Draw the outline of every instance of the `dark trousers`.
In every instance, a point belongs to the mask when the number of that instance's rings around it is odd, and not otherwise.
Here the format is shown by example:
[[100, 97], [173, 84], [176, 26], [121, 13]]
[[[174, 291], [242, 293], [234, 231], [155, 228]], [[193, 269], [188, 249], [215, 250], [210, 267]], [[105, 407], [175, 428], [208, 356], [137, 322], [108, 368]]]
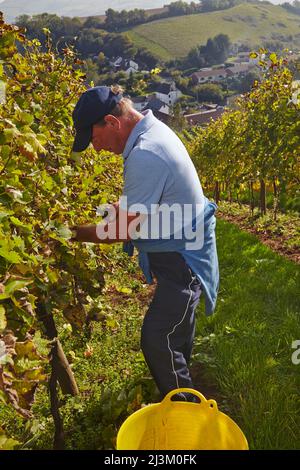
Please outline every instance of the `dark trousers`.
[[157, 287], [153, 298], [144, 320], [141, 338], [141, 347], [147, 364], [161, 394], [161, 399], [171, 390], [182, 387], [194, 388], [188, 368], [188, 364], [190, 359], [195, 331], [195, 310], [199, 302], [201, 291], [201, 283], [188, 266], [180, 253], [172, 252], [163, 252], [161, 253], [148, 253], [150, 268], [157, 281]]

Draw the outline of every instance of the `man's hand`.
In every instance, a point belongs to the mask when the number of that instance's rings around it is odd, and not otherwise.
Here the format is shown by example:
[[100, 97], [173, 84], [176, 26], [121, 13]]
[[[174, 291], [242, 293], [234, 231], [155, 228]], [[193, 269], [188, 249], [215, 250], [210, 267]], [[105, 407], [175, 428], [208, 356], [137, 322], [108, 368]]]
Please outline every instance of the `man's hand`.
[[78, 226], [72, 227], [72, 238], [69, 240], [72, 242], [82, 242], [99, 243], [100, 241], [96, 233], [96, 225], [88, 225], [86, 226]]

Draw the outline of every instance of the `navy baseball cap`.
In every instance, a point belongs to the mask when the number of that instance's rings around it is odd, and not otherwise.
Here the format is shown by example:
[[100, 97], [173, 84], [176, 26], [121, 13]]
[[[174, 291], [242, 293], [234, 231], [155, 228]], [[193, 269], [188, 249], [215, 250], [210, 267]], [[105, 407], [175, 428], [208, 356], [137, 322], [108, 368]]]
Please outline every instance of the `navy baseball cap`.
[[113, 93], [109, 86], [96, 86], [98, 87], [91, 88], [82, 94], [76, 105], [72, 115], [76, 134], [72, 150], [75, 152], [83, 152], [88, 146], [92, 139], [92, 126], [108, 115], [124, 96], [121, 93], [117, 94]]

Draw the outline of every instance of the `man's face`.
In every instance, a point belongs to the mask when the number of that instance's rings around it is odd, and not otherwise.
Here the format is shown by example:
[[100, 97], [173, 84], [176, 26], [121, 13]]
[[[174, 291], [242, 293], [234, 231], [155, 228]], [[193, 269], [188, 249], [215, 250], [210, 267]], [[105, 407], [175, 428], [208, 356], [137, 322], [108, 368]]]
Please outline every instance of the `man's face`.
[[127, 137], [123, 123], [121, 119], [111, 115], [104, 116], [105, 123], [106, 124], [102, 126], [96, 125], [93, 126], [92, 135], [92, 144], [95, 150], [99, 152], [99, 151], [104, 150], [112, 152], [116, 154], [122, 154], [126, 144]]

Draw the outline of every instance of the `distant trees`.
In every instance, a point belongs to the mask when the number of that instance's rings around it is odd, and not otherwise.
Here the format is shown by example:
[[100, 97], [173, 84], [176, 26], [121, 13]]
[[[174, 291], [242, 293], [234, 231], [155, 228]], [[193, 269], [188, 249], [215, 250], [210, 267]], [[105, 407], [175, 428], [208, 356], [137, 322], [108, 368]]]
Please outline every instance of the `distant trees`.
[[[108, 32], [102, 28], [103, 24], [98, 17], [89, 17], [84, 21], [77, 18], [67, 18], [45, 13], [45, 14], [31, 16], [27, 15], [20, 16], [17, 20], [17, 24], [27, 30], [27, 37], [31, 39], [37, 38], [42, 44], [45, 51], [46, 47], [46, 38], [42, 28], [48, 28], [51, 32], [52, 48], [60, 53], [67, 46], [72, 46], [82, 59], [86, 61], [84, 68], [86, 73], [87, 82], [99, 83], [102, 79], [103, 74], [111, 73], [111, 67], [108, 67], [109, 59], [121, 56], [126, 59], [133, 59], [137, 61], [141, 69], [144, 68], [150, 70], [158, 66], [160, 61], [151, 52], [144, 48], [138, 49], [127, 33], [120, 34], [113, 32]], [[122, 82], [126, 83], [127, 75], [118, 77]], [[133, 9], [131, 20], [134, 21], [133, 13], [138, 11]]]
[[191, 93], [190, 88], [190, 79], [187, 77], [183, 77], [178, 70], [173, 72], [171, 72], [171, 75], [176, 84], [176, 87], [184, 94], [189, 94]]
[[123, 10], [119, 12], [109, 8], [106, 12], [106, 18], [104, 23], [104, 27], [110, 31], [115, 31], [115, 32], [119, 31], [123, 28], [134, 26], [141, 23], [145, 23], [147, 15], [145, 10], [139, 9], [130, 10], [130, 11]]
[[97, 55], [103, 49], [104, 45], [104, 38], [99, 32], [99, 30], [91, 28], [86, 28], [81, 31], [76, 44], [77, 51], [83, 56], [92, 55]]
[[227, 58], [229, 54], [230, 44], [230, 40], [227, 34], [219, 34], [212, 39], [208, 38], [206, 46], [201, 46], [200, 51], [205, 57], [207, 63], [220, 63], [224, 62]]
[[100, 17], [95, 16], [91, 16], [87, 18], [84, 24], [84, 28], [94, 28], [99, 29], [103, 28], [104, 24], [105, 23], [98, 18]]
[[282, 4], [281, 6], [286, 9], [292, 13], [300, 15], [300, 1], [298, 0], [293, 0], [295, 1], [291, 4], [287, 2]]
[[[126, 58], [133, 58], [137, 53], [137, 48], [127, 34], [122, 35], [108, 32], [98, 27], [101, 23], [97, 17], [90, 17], [83, 23], [78, 17], [73, 19], [45, 13], [40, 15], [35, 15], [31, 17], [27, 15], [20, 16], [17, 20], [17, 25], [26, 28], [28, 37], [32, 39], [37, 37], [43, 45], [45, 40], [45, 36], [43, 32], [43, 28], [48, 28], [51, 32], [51, 36], [54, 48], [57, 48], [59, 52], [64, 48], [66, 44], [73, 45], [83, 58], [93, 57], [102, 51], [106, 57], [111, 58], [120, 55]], [[146, 58], [146, 53], [142, 52]], [[151, 59], [153, 64], [153, 55]]]
[[206, 84], [198, 85], [193, 88], [193, 93], [198, 102], [211, 102], [219, 104], [222, 104], [224, 100], [226, 93], [225, 93], [220, 85], [212, 83], [208, 83]]
[[200, 12], [202, 8], [201, 6], [201, 2], [195, 3], [196, 2], [187, 3], [183, 1], [176, 1], [169, 4], [168, 5], [168, 10], [169, 16], [178, 16], [190, 14], [199, 13]]
[[137, 51], [136, 47], [128, 35], [112, 34], [107, 34], [105, 44], [103, 48], [103, 51], [106, 56], [111, 58], [118, 56], [122, 56], [126, 58], [132, 58], [136, 55]]
[[16, 24], [21, 27], [26, 28], [28, 38], [36, 38], [43, 42], [45, 37], [43, 33], [43, 28], [48, 28], [51, 32], [54, 45], [59, 40], [63, 38], [65, 42], [70, 42], [79, 34], [83, 27], [82, 22], [79, 18], [60, 17], [55, 14], [42, 13], [34, 16], [22, 15], [17, 18]]
[[206, 60], [202, 53], [200, 51], [200, 47], [196, 46], [197, 47], [193, 47], [188, 54], [186, 60], [188, 67], [193, 67], [200, 68], [205, 67], [206, 63]]
[[172, 119], [170, 124], [171, 124], [172, 129], [178, 132], [182, 132], [187, 126], [187, 122], [183, 114], [182, 106], [178, 101], [172, 108]]
[[85, 71], [86, 77], [86, 81], [89, 85], [92, 81], [96, 87], [99, 83], [99, 69], [97, 63], [92, 60], [92, 59], [89, 58], [84, 61], [83, 68], [84, 72]]
[[249, 92], [251, 89], [255, 81], [260, 81], [260, 77], [258, 71], [252, 70], [254, 71], [249, 71], [248, 73], [241, 77], [236, 77], [231, 79], [230, 84], [230, 89], [235, 91], [241, 93]]
[[224, 34], [220, 34], [212, 38], [208, 38], [206, 45], [201, 45], [193, 48], [189, 53], [185, 61], [189, 67], [197, 67], [201, 68], [207, 65], [211, 65], [215, 64], [222, 63], [226, 60], [229, 54], [230, 46], [230, 40], [228, 36]]
[[227, 9], [232, 7], [241, 3], [245, 3], [248, 1], [242, 0], [202, 0], [201, 3], [203, 12], [210, 11]]
[[[272, 52], [281, 52], [283, 48], [283, 44], [282, 41], [278, 40], [269, 40], [271, 39], [267, 40], [262, 41], [262, 42], [261, 46], [268, 50]], [[256, 47], [257, 50], [260, 47]]]
[[158, 63], [158, 60], [156, 56], [151, 53], [151, 52], [144, 48], [139, 48], [135, 57], [135, 60], [139, 63], [140, 63], [144, 64], [147, 68], [152, 69], [156, 67]]

